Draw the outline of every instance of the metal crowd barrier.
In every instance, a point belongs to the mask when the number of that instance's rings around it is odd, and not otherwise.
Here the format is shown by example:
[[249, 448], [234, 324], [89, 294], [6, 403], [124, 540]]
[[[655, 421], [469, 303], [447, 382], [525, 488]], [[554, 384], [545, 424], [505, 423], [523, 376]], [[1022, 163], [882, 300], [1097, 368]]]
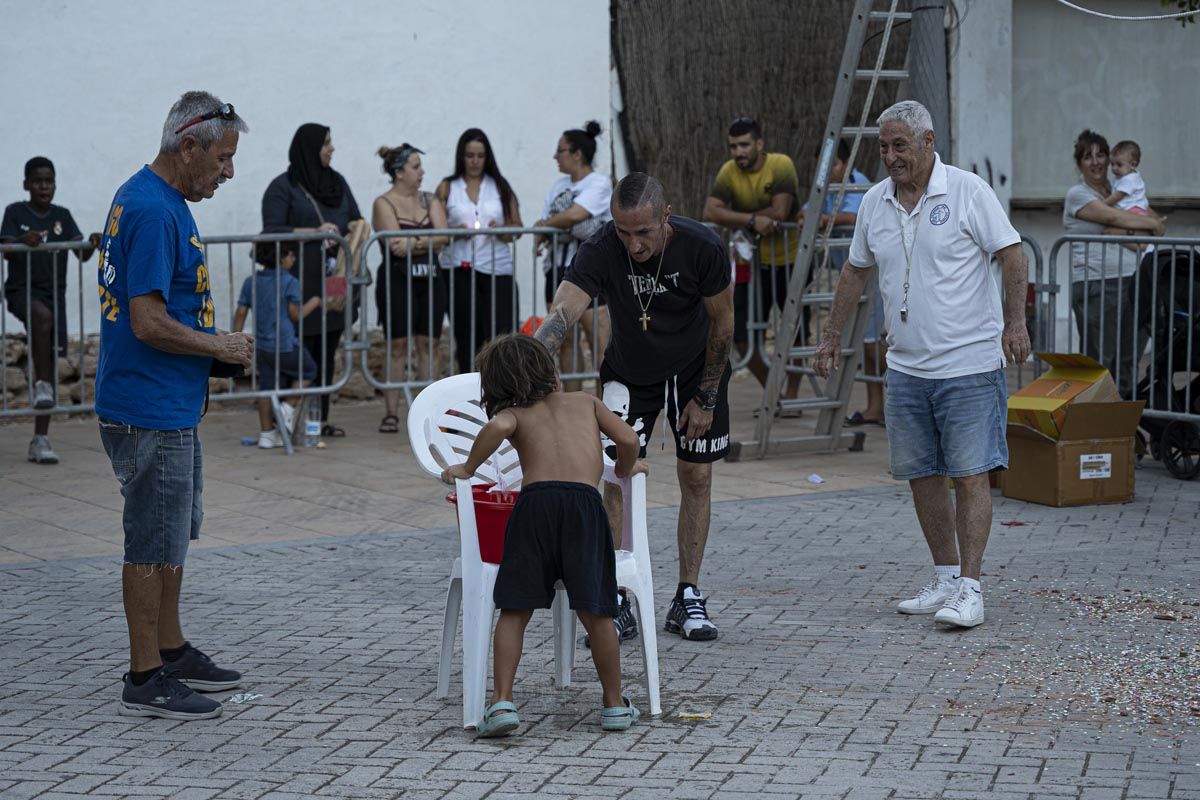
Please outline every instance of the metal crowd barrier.
[[[0, 365], [0, 418], [90, 412], [93, 407], [88, 381], [86, 365], [87, 338], [84, 334], [84, 291], [93, 291], [94, 273], [89, 269], [86, 281], [83, 268], [85, 254], [90, 259], [94, 247], [85, 241], [46, 243], [33, 248], [22, 244], [0, 244], [0, 256], [6, 276], [23, 270], [26, 288], [12, 299], [20, 308], [10, 309], [8, 297], [0, 307], [0, 343], [3, 347], [4, 361]], [[74, 253], [75, 277], [80, 290], [68, 297], [65, 285], [61, 285], [56, 263], [52, 271], [51, 288], [54, 296], [65, 295], [65, 302], [60, 306], [56, 301], [50, 309], [49, 334], [44, 332], [45, 325], [31, 324], [30, 317], [41, 312], [33, 309], [33, 279], [37, 271], [33, 265], [34, 254], [63, 253], [70, 274], [70, 253]], [[53, 387], [54, 404], [45, 408], [33, 408], [34, 385], [39, 381], [46, 381]], [[78, 377], [78, 401], [70, 397], [71, 391], [66, 389], [60, 358], [65, 358], [69, 371]], [[24, 314], [26, 321], [24, 336], [11, 330], [5, 319], [9, 310]], [[51, 366], [48, 374], [41, 374], [35, 367], [35, 355], [47, 347], [51, 348]], [[67, 317], [78, 313], [80, 337], [74, 342], [67, 335]], [[23, 347], [25, 352], [18, 357], [14, 354]]]
[[[782, 269], [789, 279], [793, 266], [790, 254], [799, 234], [799, 225], [791, 222], [779, 224], [783, 253], [789, 256], [785, 267], [762, 263], [763, 247], [754, 246], [751, 256], [748, 282], [744, 283], [749, 339], [747, 350], [734, 360], [734, 369], [750, 366], [751, 359], [757, 359], [764, 370], [770, 367], [766, 333], [774, 328], [771, 322], [772, 307], [776, 309], [786, 295], [787, 281], [773, 280], [768, 288], [762, 285], [765, 268]], [[1053, 349], [1055, 330], [1055, 297], [1060, 287], [1052, 280], [1047, 280], [1045, 262], [1039, 244], [1023, 234], [1021, 238], [1029, 259], [1031, 271], [1026, 307], [1027, 324], [1034, 350]], [[804, 300], [805, 308], [831, 305], [839, 276], [847, 257], [852, 240], [853, 227], [837, 226], [828, 240], [820, 238]], [[855, 381], [865, 383], [883, 384], [884, 358], [881, 347], [874, 347], [873, 364], [860, 358]], [[823, 314], [812, 313], [809, 319], [800, 326], [796, 344], [800, 346], [819, 344], [825, 319]], [[735, 244], [730, 237], [737, 232], [708, 222], [709, 227], [724, 238], [733, 260]], [[861, 312], [872, 315], [874, 303], [879, 301], [875, 277], [872, 273], [867, 291], [871, 299]], [[1016, 367], [1017, 387], [1024, 386], [1027, 364]], [[1044, 366], [1035, 359], [1032, 365], [1034, 378], [1041, 374]], [[807, 376], [810, 370], [796, 366], [790, 371]], [[878, 340], [883, 341], [886, 330], [879, 330]]]
[[[1068, 327], [1068, 350], [1080, 350], [1109, 368], [1123, 397], [1146, 400], [1145, 418], [1200, 423], [1200, 285], [1200, 237], [1063, 236], [1054, 243], [1049, 258], [1053, 271], [1063, 248], [1069, 248], [1071, 275], [1071, 314], [1074, 324]], [[1125, 245], [1140, 247], [1139, 253], [1128, 250]]]
[[[442, 376], [473, 370], [474, 357], [485, 343], [500, 334], [533, 329], [528, 317], [543, 317], [566, 268], [558, 259], [570, 235], [559, 228], [496, 227], [481, 229], [448, 228], [376, 231], [363, 243], [362, 264], [377, 250], [381, 253], [380, 264], [362, 280], [373, 285], [374, 326], [368, 312], [359, 316], [360, 369], [368, 384], [384, 392], [403, 391], [407, 397]], [[559, 361], [564, 382], [595, 379], [603, 350], [601, 336], [590, 336], [585, 346], [580, 325], [575, 326]], [[608, 313], [596, 300], [591, 310], [598, 326]], [[491, 268], [499, 260], [512, 274], [499, 275], [475, 267]], [[371, 332], [376, 326], [383, 329], [382, 344], [372, 341]], [[586, 346], [591, 364], [584, 356]]]

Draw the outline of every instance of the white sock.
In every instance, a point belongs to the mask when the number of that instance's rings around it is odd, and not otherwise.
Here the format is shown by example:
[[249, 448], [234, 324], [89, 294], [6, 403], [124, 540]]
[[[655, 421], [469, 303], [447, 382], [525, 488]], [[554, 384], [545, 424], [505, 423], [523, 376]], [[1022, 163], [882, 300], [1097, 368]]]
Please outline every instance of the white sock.
[[958, 564], [952, 565], [935, 565], [936, 574], [940, 581], [945, 583], [952, 582], [958, 579], [960, 568]]
[[962, 584], [981, 594], [981, 585], [978, 580], [965, 577], [961, 577]]

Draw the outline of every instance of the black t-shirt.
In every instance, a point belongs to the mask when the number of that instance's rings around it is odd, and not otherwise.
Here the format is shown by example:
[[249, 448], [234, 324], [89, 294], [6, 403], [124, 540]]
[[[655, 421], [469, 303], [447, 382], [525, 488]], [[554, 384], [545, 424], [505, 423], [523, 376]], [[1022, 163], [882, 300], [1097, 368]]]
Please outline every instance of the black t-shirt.
[[[31, 254], [11, 254], [7, 256], [8, 266], [4, 289], [6, 294], [24, 292], [26, 287], [26, 265], [28, 259], [32, 293], [49, 299], [54, 289], [54, 271], [57, 267], [57, 288], [60, 294], [65, 291], [67, 275], [69, 251], [52, 252], [35, 252]], [[45, 216], [38, 216], [28, 202], [16, 202], [6, 208], [0, 226], [0, 240], [13, 240], [30, 231], [46, 231], [45, 242], [79, 241], [83, 237], [72, 216], [66, 208], [52, 204]]]
[[[654, 277], [660, 268], [657, 254], [642, 264], [630, 258], [611, 221], [581, 245], [565, 278], [591, 296], [604, 295], [610, 312], [612, 335], [604, 358], [611, 370], [635, 385], [649, 385], [674, 375], [706, 349], [710, 321], [702, 299], [720, 294], [730, 283], [730, 265], [723, 242], [714, 232], [694, 220], [672, 215], [668, 220], [674, 232], [664, 251], [657, 285]], [[649, 300], [647, 330], [642, 329], [643, 308]]]

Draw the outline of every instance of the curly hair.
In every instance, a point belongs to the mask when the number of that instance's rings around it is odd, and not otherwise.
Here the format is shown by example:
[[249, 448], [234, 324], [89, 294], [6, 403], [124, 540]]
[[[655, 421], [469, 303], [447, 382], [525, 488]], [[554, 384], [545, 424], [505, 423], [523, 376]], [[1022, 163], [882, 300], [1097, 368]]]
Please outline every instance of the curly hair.
[[523, 334], [509, 334], [495, 338], [483, 348], [476, 358], [476, 369], [480, 372], [483, 408], [489, 419], [507, 408], [516, 407], [521, 408], [530, 406], [558, 390], [558, 378], [554, 363], [547, 348], [533, 337]]

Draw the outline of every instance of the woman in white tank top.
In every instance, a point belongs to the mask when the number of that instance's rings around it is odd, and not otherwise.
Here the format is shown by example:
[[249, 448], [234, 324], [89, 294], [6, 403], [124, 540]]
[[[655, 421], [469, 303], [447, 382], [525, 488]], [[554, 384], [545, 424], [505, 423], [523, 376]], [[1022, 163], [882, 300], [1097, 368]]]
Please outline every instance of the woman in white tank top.
[[[451, 322], [455, 340], [456, 363], [459, 372], [473, 372], [474, 354], [492, 337], [515, 330], [517, 292], [513, 276], [513, 249], [511, 237], [472, 235], [454, 237], [442, 255], [442, 265], [450, 274], [449, 286]], [[456, 149], [454, 173], [438, 184], [437, 195], [446, 203], [448, 226], [471, 231], [503, 226], [520, 227], [521, 222], [517, 198], [498, 169], [489, 140], [482, 130], [473, 127], [461, 134]]]

